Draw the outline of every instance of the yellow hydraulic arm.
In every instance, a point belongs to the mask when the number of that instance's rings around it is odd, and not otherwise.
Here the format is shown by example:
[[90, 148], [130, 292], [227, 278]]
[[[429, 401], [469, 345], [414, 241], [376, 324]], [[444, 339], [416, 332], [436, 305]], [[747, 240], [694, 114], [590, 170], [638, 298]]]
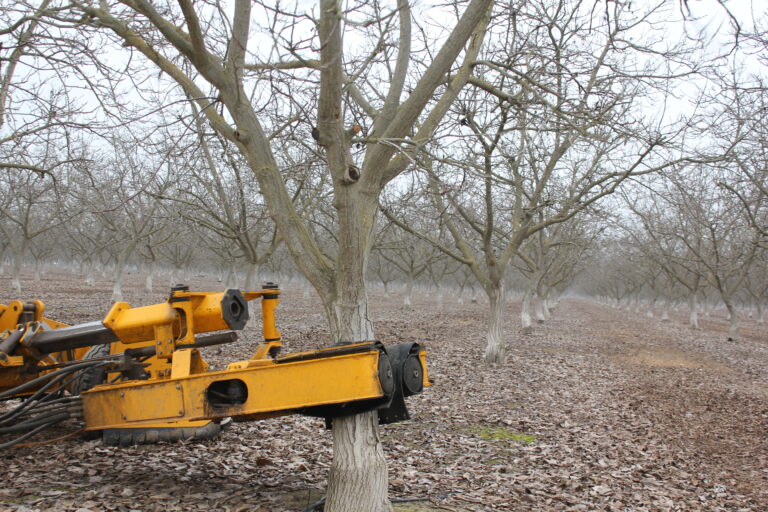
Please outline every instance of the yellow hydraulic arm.
[[[293, 413], [299, 413], [329, 418], [377, 408], [382, 424], [408, 419], [404, 399], [430, 385], [426, 369], [426, 351], [415, 342], [386, 347], [377, 342], [352, 343], [318, 350], [280, 355], [281, 337], [274, 320], [281, 290], [269, 282], [262, 290], [245, 292], [230, 290], [220, 293], [195, 292], [182, 285], [173, 288], [167, 302], [135, 308], [124, 302], [115, 303], [102, 322], [69, 326], [62, 324], [52, 325], [42, 317], [42, 303], [36, 318], [8, 333], [22, 331], [12, 343], [0, 339], [0, 384], [4, 370], [24, 369], [36, 379], [14, 395], [14, 389], [0, 391], [0, 398], [21, 395], [46, 383], [31, 370], [57, 377], [76, 367], [80, 374], [98, 369], [104, 377], [80, 394], [86, 430], [103, 431], [105, 441], [115, 444], [129, 444], [196, 435], [194, 429], [209, 429], [224, 418], [246, 421]], [[200, 352], [201, 347], [232, 342], [248, 320], [248, 300], [261, 299], [263, 339], [250, 359], [230, 363], [224, 371], [210, 371]], [[109, 344], [109, 353], [95, 358], [65, 359], [50, 356]]]

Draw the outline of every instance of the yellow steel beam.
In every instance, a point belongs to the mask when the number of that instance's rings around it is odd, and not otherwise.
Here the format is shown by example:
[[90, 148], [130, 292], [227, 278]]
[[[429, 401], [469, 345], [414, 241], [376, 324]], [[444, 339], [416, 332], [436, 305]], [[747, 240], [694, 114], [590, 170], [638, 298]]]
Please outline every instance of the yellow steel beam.
[[[170, 421], [212, 419], [227, 417], [272, 416], [307, 407], [335, 404], [382, 397], [384, 392], [379, 381], [378, 370], [379, 350], [361, 352], [281, 363], [273, 362], [267, 365], [199, 374], [165, 380], [135, 381], [114, 385], [98, 386], [82, 395], [87, 430], [141, 427], [163, 420]], [[216, 407], [209, 394], [210, 385], [216, 385], [225, 388], [230, 382], [246, 391], [241, 403]]]

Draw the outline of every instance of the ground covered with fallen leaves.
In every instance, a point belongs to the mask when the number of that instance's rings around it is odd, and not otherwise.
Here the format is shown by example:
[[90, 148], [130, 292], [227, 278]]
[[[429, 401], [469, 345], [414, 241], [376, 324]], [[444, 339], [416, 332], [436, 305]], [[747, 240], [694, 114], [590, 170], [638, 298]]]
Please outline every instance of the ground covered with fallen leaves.
[[[702, 318], [702, 330], [694, 331], [686, 327], [686, 311], [673, 312], [669, 322], [584, 299], [564, 298], [548, 321], [526, 336], [518, 331], [519, 301], [509, 301], [508, 354], [505, 364], [489, 367], [482, 363], [487, 305], [447, 295], [441, 303], [433, 292], [417, 293], [412, 309], [403, 308], [401, 296], [374, 289], [369, 297], [378, 339], [387, 344], [413, 340], [426, 345], [434, 386], [408, 401], [413, 420], [380, 428], [390, 467], [390, 494], [400, 511], [467, 510], [768, 511], [768, 327], [745, 318], [741, 341], [727, 342], [727, 322], [721, 313]], [[323, 495], [332, 454], [330, 434], [318, 418], [289, 417], [236, 425], [215, 440], [121, 448], [106, 446], [78, 435], [52, 444], [6, 450], [1, 453], [0, 511], [300, 511]], [[9, 275], [0, 275], [0, 304], [15, 298], [44, 300], [48, 317], [71, 324], [102, 319], [110, 305], [111, 285], [106, 277], [90, 288], [73, 272], [51, 271], [39, 283], [26, 278], [22, 297], [12, 296]], [[277, 319], [288, 351], [322, 347], [329, 342], [321, 306], [296, 283], [286, 282]], [[248, 358], [259, 340], [260, 326], [256, 320], [234, 345], [204, 349], [204, 356], [219, 369], [230, 361]], [[143, 294], [137, 274], [125, 289], [125, 300], [136, 306], [160, 302], [168, 291]], [[214, 279], [198, 275], [189, 280], [194, 290], [219, 291], [223, 286]], [[79, 429], [73, 421], [33, 441]]]

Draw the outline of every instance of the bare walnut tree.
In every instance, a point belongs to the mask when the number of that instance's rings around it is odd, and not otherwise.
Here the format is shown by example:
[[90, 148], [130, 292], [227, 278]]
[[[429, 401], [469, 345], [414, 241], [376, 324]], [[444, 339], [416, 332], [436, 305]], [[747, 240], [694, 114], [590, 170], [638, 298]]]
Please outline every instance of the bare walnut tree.
[[[698, 71], [689, 45], [657, 37], [669, 8], [663, 1], [637, 9], [619, 2], [606, 4], [607, 13], [596, 13], [581, 2], [561, 1], [501, 2], [498, 14], [493, 18], [488, 45], [474, 65], [472, 78], [451, 111], [452, 124], [444, 124], [438, 134], [444, 143], [426, 148], [431, 154], [418, 160], [420, 177], [435, 212], [440, 212], [451, 238], [450, 245], [421, 233], [458, 261], [468, 266], [488, 297], [490, 306], [485, 358], [488, 363], [504, 362], [505, 275], [525, 240], [545, 228], [569, 220], [613, 192], [627, 179], [660, 171], [682, 157], [674, 152], [686, 123], [664, 123], [664, 109], [647, 110], [648, 101], [665, 101], [665, 88], [676, 79]], [[661, 64], [654, 58], [661, 53], [670, 59]], [[400, 220], [401, 227], [414, 231]]]
[[[95, 2], [52, 0], [40, 6], [21, 3], [19, 7], [45, 24], [52, 40], [62, 41], [71, 61], [59, 60], [60, 67], [74, 73], [87, 87], [104, 116], [128, 128], [151, 123], [150, 112], [174, 102], [192, 101], [210, 128], [234, 146], [259, 187], [278, 232], [299, 269], [314, 286], [325, 308], [333, 343], [374, 339], [374, 333], [368, 310], [365, 276], [382, 188], [407, 168], [416, 149], [429, 141], [467, 79], [483, 42], [492, 1], [478, 0], [452, 6], [455, 20], [437, 45], [432, 41], [419, 41], [413, 32], [411, 6], [404, 0], [390, 6], [322, 0], [312, 9], [236, 0], [226, 9], [218, 4], [180, 0], [176, 3], [133, 0]], [[387, 496], [387, 467], [377, 429], [377, 414], [372, 412], [333, 421], [334, 454], [325, 508], [330, 511], [383, 511], [392, 509]], [[296, 206], [280, 163], [280, 153], [290, 150], [290, 143], [306, 145], [313, 132], [333, 187], [335, 252], [324, 251]], [[86, 60], [77, 70], [66, 66]], [[351, 147], [363, 145], [353, 157]]]

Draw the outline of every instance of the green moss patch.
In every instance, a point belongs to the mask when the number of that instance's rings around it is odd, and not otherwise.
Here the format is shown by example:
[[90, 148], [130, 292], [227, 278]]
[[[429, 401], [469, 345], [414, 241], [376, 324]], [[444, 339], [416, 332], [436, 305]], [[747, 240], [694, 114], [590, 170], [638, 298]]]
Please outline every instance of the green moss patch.
[[527, 444], [531, 444], [536, 440], [534, 435], [510, 432], [509, 430], [502, 427], [493, 426], [478, 425], [469, 428], [469, 431], [474, 433], [483, 439], [495, 442], [519, 442]]

